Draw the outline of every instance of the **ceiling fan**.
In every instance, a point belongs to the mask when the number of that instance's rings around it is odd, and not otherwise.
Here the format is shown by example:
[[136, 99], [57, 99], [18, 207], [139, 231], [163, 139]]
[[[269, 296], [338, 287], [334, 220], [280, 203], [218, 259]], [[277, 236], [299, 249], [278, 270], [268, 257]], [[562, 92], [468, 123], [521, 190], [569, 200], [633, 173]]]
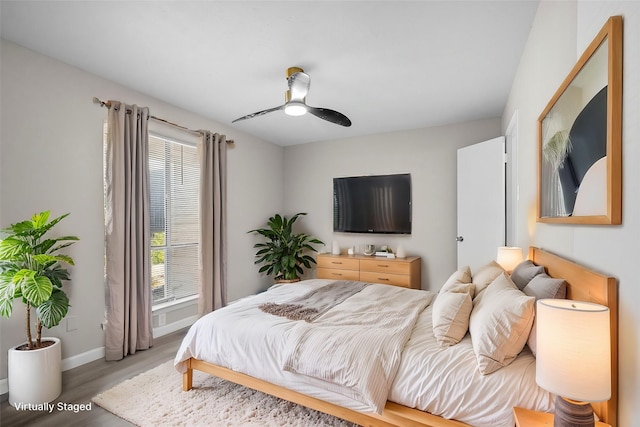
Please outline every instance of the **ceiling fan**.
[[291, 67], [287, 69], [288, 90], [285, 95], [285, 104], [280, 106], [256, 112], [233, 120], [232, 123], [260, 116], [275, 111], [284, 110], [286, 114], [293, 116], [298, 116], [306, 114], [307, 112], [319, 118], [339, 125], [347, 127], [351, 126], [351, 121], [343, 114], [334, 110], [323, 108], [308, 106], [305, 101], [310, 87], [310, 78], [308, 74], [304, 73], [304, 69], [297, 67]]

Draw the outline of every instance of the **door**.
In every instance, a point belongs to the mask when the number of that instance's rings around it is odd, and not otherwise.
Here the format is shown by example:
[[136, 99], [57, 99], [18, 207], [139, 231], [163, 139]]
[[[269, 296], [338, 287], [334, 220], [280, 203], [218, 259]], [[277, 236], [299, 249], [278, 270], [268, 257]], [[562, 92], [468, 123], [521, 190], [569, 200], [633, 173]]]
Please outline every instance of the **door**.
[[505, 246], [505, 213], [506, 209], [505, 194], [505, 137], [499, 137], [494, 139], [458, 149], [457, 154], [457, 261], [458, 267], [468, 265], [474, 271], [491, 260], [495, 260], [498, 246]]

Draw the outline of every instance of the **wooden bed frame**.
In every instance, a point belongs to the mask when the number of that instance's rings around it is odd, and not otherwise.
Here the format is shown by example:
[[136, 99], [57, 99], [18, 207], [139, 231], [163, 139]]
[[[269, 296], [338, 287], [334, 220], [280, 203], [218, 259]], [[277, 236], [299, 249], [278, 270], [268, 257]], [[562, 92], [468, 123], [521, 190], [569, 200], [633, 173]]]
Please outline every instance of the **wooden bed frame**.
[[[188, 391], [193, 387], [193, 369], [201, 371], [273, 396], [353, 422], [363, 426], [438, 427], [466, 426], [468, 425], [454, 420], [448, 420], [425, 412], [388, 401], [382, 414], [363, 413], [305, 395], [229, 369], [192, 358], [186, 361], [188, 370], [183, 374], [183, 390]], [[611, 319], [611, 361], [612, 395], [610, 400], [593, 404], [594, 411], [600, 419], [613, 427], [617, 427], [618, 377], [618, 342], [617, 286], [615, 277], [606, 276], [538, 248], [530, 247], [528, 258], [538, 265], [544, 265], [549, 276], [564, 278], [567, 282], [567, 298], [570, 299], [598, 303], [609, 307]]]

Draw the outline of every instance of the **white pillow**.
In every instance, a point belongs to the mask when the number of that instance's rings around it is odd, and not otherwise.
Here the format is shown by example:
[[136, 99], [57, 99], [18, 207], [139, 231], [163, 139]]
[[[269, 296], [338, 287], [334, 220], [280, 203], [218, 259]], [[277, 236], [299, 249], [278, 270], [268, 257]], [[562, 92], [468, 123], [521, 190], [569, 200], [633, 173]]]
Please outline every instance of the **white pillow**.
[[481, 267], [473, 273], [472, 281], [475, 285], [475, 293], [476, 297], [491, 283], [500, 275], [506, 271], [495, 261], [491, 261], [491, 262]]
[[471, 283], [471, 271], [469, 265], [461, 267], [449, 277], [442, 287], [440, 291], [445, 290], [449, 287], [454, 286], [458, 283]]
[[473, 283], [464, 283], [459, 281], [454, 283], [449, 283], [442, 288], [435, 301], [432, 309], [433, 329], [435, 337], [441, 347], [448, 347], [456, 344], [467, 334], [469, 323], [469, 318], [473, 307], [472, 298], [474, 287]]
[[478, 362], [478, 368], [483, 375], [489, 374], [511, 363], [521, 351], [526, 343], [534, 320], [534, 304], [535, 298], [527, 296], [510, 280], [507, 274], [503, 273], [496, 278], [484, 291], [481, 299], [474, 306], [470, 318], [469, 331], [471, 335], [473, 348]]

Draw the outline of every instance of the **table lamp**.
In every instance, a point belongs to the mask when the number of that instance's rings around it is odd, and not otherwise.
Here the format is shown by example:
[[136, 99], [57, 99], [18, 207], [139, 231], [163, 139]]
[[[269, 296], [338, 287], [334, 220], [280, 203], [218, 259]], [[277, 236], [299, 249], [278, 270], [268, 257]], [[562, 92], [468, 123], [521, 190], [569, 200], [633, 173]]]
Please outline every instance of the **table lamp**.
[[572, 427], [595, 426], [593, 408], [589, 402], [607, 401], [611, 396], [611, 375], [610, 314], [608, 308], [598, 304], [562, 299], [542, 299], [537, 301], [537, 334], [536, 381], [538, 385], [548, 391], [557, 395], [554, 422], [555, 427], [574, 426]]
[[503, 246], [497, 248], [497, 255], [496, 262], [502, 266], [508, 273], [512, 272], [517, 265], [523, 261], [523, 256], [521, 247], [509, 247]]

